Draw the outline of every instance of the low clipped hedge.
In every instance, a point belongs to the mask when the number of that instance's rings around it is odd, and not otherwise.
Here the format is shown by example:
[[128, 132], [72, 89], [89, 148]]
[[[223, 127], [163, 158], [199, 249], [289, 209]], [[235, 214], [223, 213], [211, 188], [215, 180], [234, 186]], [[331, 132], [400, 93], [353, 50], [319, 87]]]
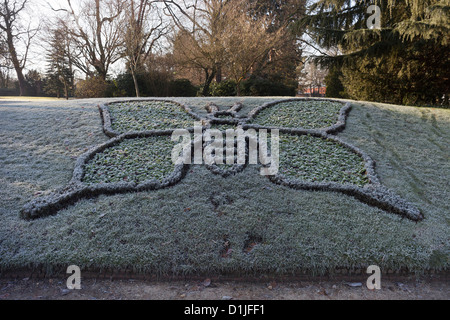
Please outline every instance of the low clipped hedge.
[[[216, 128], [220, 130], [231, 128], [278, 130], [281, 132], [280, 172], [276, 175], [268, 177], [272, 182], [297, 189], [340, 192], [356, 198], [365, 203], [416, 221], [424, 219], [422, 213], [412, 205], [386, 188], [382, 186], [375, 172], [375, 162], [365, 153], [334, 135], [345, 128], [347, 116], [351, 109], [350, 105], [337, 102], [311, 99], [292, 99], [268, 103], [255, 109], [246, 117], [239, 116], [242, 104], [236, 104], [226, 111], [222, 111], [210, 105], [210, 115], [206, 118], [201, 118], [185, 106], [173, 102], [160, 100], [144, 101], [130, 101], [100, 106], [105, 133], [113, 138], [108, 142], [89, 151], [78, 159], [72, 180], [68, 186], [48, 196], [36, 199], [25, 206], [21, 212], [22, 218], [31, 219], [54, 214], [62, 208], [84, 197], [138, 191], [155, 190], [173, 185], [181, 181], [187, 172], [189, 165], [173, 165], [171, 159], [171, 151], [174, 144], [169, 138], [175, 129], [189, 129], [195, 119], [206, 123], [206, 128]], [[227, 177], [241, 172], [247, 165], [216, 165], [206, 166], [214, 173]], [[288, 117], [274, 116], [284, 112]], [[313, 119], [314, 110], [318, 115], [317, 119]]]

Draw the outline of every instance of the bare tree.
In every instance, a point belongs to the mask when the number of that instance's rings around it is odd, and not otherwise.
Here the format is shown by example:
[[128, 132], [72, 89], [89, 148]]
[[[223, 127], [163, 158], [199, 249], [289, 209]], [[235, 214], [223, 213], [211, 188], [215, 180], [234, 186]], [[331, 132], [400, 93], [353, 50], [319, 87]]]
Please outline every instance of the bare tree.
[[192, 68], [199, 68], [204, 70], [205, 76], [203, 95], [207, 95], [210, 84], [216, 76], [219, 83], [224, 70], [237, 84], [237, 92], [240, 96], [240, 83], [249, 76], [256, 67], [260, 68], [266, 63], [275, 57], [277, 51], [288, 43], [292, 44], [293, 38], [288, 35], [288, 25], [292, 20], [292, 15], [298, 11], [297, 5], [292, 5], [293, 12], [287, 11], [284, 17], [274, 10], [261, 11], [257, 14], [254, 4], [247, 1], [237, 0], [208, 0], [178, 1], [164, 1], [166, 8], [173, 19], [178, 30], [174, 43], [174, 55], [179, 64]]
[[15, 69], [12, 65], [11, 60], [9, 57], [9, 52], [8, 47], [6, 43], [3, 38], [2, 40], [0, 37], [0, 88], [8, 88], [8, 87], [10, 83], [10, 71]]
[[137, 78], [137, 73], [141, 71], [144, 66], [144, 62], [148, 60], [149, 56], [154, 49], [158, 41], [168, 33], [168, 26], [165, 22], [161, 11], [157, 5], [158, 1], [144, 0], [129, 0], [125, 11], [127, 25], [124, 29], [123, 37], [123, 41], [125, 48], [125, 56], [133, 79], [137, 98], [141, 95]]
[[247, 14], [247, 8], [245, 2], [237, 0], [230, 0], [229, 3], [234, 9], [232, 13], [228, 18], [228, 23], [222, 39], [223, 45], [226, 49], [226, 58], [229, 73], [236, 83], [237, 96], [241, 94], [240, 89], [240, 85], [243, 80], [252, 73], [253, 69], [259, 64], [263, 64], [271, 60], [278, 49], [282, 48], [291, 39], [287, 34], [287, 25], [280, 27], [273, 31], [269, 31], [273, 19], [270, 14], [259, 16], [257, 20]]
[[[103, 79], [106, 79], [110, 66], [122, 58], [122, 41], [121, 32], [123, 20], [123, 15], [125, 3], [123, 0], [85, 0], [80, 2], [78, 9], [73, 5], [71, 0], [66, 0], [67, 8], [53, 8], [53, 10], [66, 13], [66, 16], [60, 18], [60, 22], [64, 24], [72, 39], [74, 47], [73, 64], [90, 77], [97, 75]], [[92, 71], [91, 67], [95, 70], [96, 74]]]
[[[32, 39], [38, 32], [39, 28], [32, 28], [30, 23], [24, 27], [21, 17], [21, 14], [26, 7], [28, 0], [1, 0], [0, 5], [0, 30], [2, 30], [1, 37], [2, 41], [6, 44], [7, 51], [5, 50], [16, 72], [20, 89], [20, 95], [22, 96], [27, 94], [27, 83], [23, 73], [23, 70], [26, 65]], [[17, 49], [19, 43], [23, 44], [24, 51], [21, 55]]]
[[304, 67], [303, 71], [303, 75], [300, 80], [300, 86], [304, 88], [308, 88], [310, 96], [320, 96], [320, 89], [325, 86], [325, 79], [329, 71], [323, 68], [322, 68], [317, 64], [312, 61], [307, 61]]
[[228, 5], [229, 0], [206, 0], [182, 1], [179, 0], [175, 1], [163, 1], [166, 7], [166, 11], [172, 18], [177, 29], [177, 32], [173, 40], [174, 46], [174, 53], [175, 59], [179, 65], [190, 68], [203, 70], [205, 78], [202, 95], [208, 95], [211, 83], [220, 71], [225, 62], [225, 51], [222, 40], [228, 24], [227, 20], [234, 8]]

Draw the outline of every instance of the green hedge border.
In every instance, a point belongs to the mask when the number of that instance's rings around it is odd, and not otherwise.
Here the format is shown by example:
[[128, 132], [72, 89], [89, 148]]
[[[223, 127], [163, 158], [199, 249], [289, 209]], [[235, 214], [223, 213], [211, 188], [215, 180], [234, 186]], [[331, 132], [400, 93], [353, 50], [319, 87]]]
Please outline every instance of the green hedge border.
[[67, 186], [47, 196], [36, 199], [25, 205], [20, 214], [23, 219], [27, 220], [31, 220], [57, 214], [57, 212], [73, 204], [83, 198], [92, 198], [103, 194], [110, 195], [132, 192], [152, 191], [169, 187], [174, 185], [181, 181], [185, 176], [189, 167], [185, 165], [176, 165], [173, 172], [162, 181], [154, 180], [149, 180], [139, 184], [134, 182], [106, 183], [91, 185], [85, 184], [83, 180], [85, 173], [85, 167], [89, 161], [93, 159], [95, 155], [121, 143], [126, 140], [159, 136], [170, 136], [173, 132], [157, 132], [150, 131], [138, 133], [126, 133], [114, 138], [99, 146], [92, 148], [77, 159], [72, 179]]
[[[279, 175], [268, 177], [273, 183], [286, 186], [294, 189], [337, 192], [353, 197], [366, 204], [377, 207], [388, 212], [395, 213], [414, 221], [420, 221], [424, 219], [424, 215], [417, 208], [382, 185], [376, 174], [376, 164], [368, 154], [334, 135], [345, 129], [347, 118], [352, 108], [350, 103], [343, 104], [337, 123], [329, 128], [320, 129], [280, 128], [247, 124], [252, 120], [264, 109], [286, 102], [315, 100], [336, 102], [335, 100], [317, 99], [300, 99], [285, 99], [265, 104], [256, 108], [249, 113], [247, 117], [240, 118], [238, 114], [243, 104], [236, 104], [227, 111], [222, 111], [216, 106], [209, 105], [210, 114], [206, 118], [202, 118], [196, 114], [188, 107], [180, 103], [168, 100], [142, 100], [120, 101], [120, 103], [132, 102], [161, 101], [178, 105], [195, 119], [202, 122], [204, 130], [209, 128], [214, 124], [226, 124], [240, 126], [244, 129], [255, 129], [278, 130], [283, 133], [294, 135], [309, 135], [319, 138], [331, 140], [348, 149], [362, 158], [365, 163], [366, 173], [370, 183], [363, 188], [351, 185], [344, 185], [336, 183], [312, 183], [292, 179]], [[180, 182], [186, 175], [190, 165], [176, 165], [173, 173], [161, 182], [156, 180], [147, 181], [143, 183], [124, 182], [87, 186], [82, 181], [85, 173], [84, 169], [86, 164], [97, 154], [128, 139], [142, 138], [154, 136], [170, 136], [174, 130], [155, 130], [140, 132], [130, 132], [121, 134], [113, 130], [108, 106], [117, 102], [99, 105], [100, 112], [103, 124], [103, 132], [112, 139], [101, 145], [93, 148], [78, 158], [71, 181], [67, 186], [47, 196], [36, 199], [25, 205], [21, 211], [20, 215], [23, 219], [30, 220], [52, 215], [83, 198], [90, 198], [105, 194], [109, 195], [121, 193], [136, 192], [156, 190], [172, 186]], [[225, 170], [216, 165], [207, 166], [212, 173], [227, 177], [243, 171], [247, 165], [234, 165], [231, 169]], [[217, 118], [221, 115], [228, 115], [229, 119]], [[194, 127], [187, 130], [193, 133]], [[191, 148], [195, 147], [193, 142]]]

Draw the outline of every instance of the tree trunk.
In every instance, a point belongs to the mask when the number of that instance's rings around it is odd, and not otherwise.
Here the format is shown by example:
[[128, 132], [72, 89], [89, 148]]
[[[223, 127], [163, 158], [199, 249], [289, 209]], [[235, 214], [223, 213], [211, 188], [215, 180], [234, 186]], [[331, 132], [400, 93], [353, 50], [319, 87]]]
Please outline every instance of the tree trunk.
[[130, 68], [131, 70], [131, 72], [134, 84], [136, 95], [136, 97], [140, 97], [140, 91], [138, 83], [136, 74], [134, 68]]
[[222, 69], [220, 66], [217, 68], [216, 81], [217, 83], [221, 83], [222, 81]]
[[69, 100], [69, 87], [66, 81], [64, 81], [64, 92], [66, 100]]
[[107, 77], [107, 71], [102, 67], [97, 67], [95, 68], [98, 74], [98, 75], [101, 79], [106, 81]]
[[8, 45], [8, 51], [11, 58], [11, 62], [12, 62], [17, 75], [17, 80], [19, 80], [20, 95], [22, 96], [26, 95], [27, 91], [27, 83], [23, 74], [23, 67], [17, 56], [16, 49], [14, 45], [13, 34], [12, 26], [10, 21], [6, 21], [5, 17], [5, 21], [6, 31], [5, 29], [6, 37], [6, 41]]
[[28, 95], [28, 88], [27, 83], [23, 75], [22, 69], [16, 69], [16, 71], [18, 79], [20, 91], [20, 96], [24, 96]]
[[13, 44], [11, 39], [11, 43], [9, 40], [8, 42], [9, 50], [12, 62], [17, 75], [20, 91], [20, 96], [25, 96], [28, 92], [27, 87], [27, 83], [23, 74], [23, 70], [17, 57], [17, 53], [16, 52]]
[[242, 95], [241, 84], [244, 79], [245, 78], [241, 77], [240, 78], [236, 80], [236, 96], [240, 97]]
[[203, 96], [208, 96], [210, 92], [210, 86], [212, 82], [216, 75], [216, 70], [212, 70], [210, 75], [209, 72], [206, 68], [205, 71], [205, 81], [202, 93]]

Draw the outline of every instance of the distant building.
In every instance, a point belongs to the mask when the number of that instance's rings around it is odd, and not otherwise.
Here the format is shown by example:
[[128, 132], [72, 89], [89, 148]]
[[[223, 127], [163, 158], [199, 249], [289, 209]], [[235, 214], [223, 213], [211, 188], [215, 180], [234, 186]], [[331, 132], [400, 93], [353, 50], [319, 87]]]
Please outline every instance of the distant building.
[[312, 88], [305, 88], [299, 91], [298, 95], [301, 97], [325, 97], [326, 93], [326, 87], [316, 87]]

